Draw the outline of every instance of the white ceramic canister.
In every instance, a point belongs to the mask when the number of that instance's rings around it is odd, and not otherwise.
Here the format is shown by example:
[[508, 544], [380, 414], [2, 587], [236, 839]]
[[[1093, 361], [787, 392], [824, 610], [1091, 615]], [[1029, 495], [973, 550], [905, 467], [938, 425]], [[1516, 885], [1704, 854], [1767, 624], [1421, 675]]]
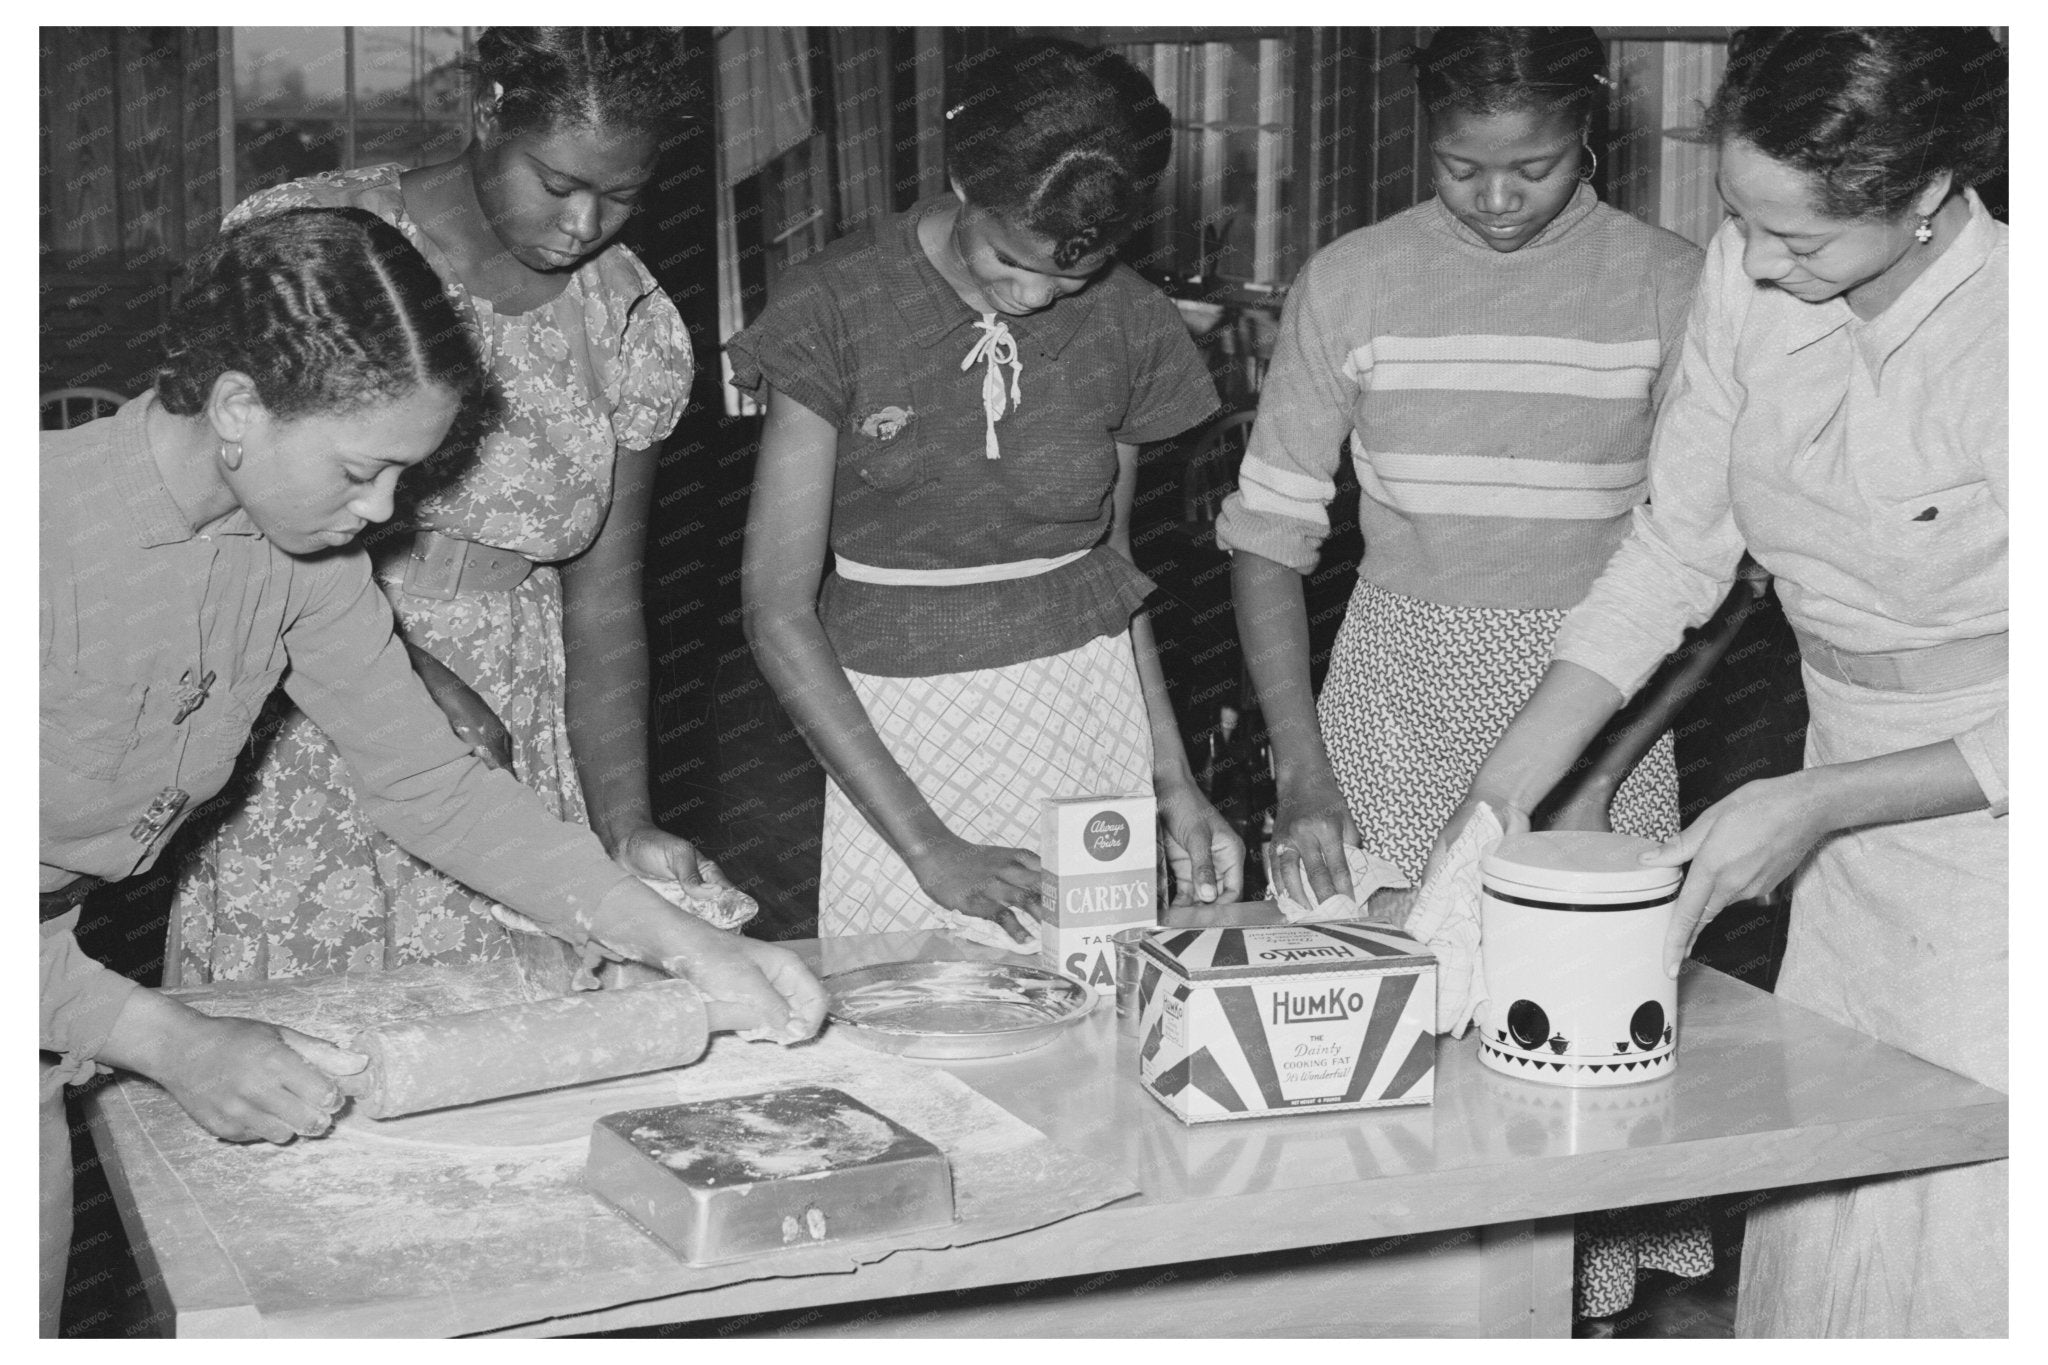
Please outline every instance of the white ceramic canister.
[[1554, 1085], [1585, 1087], [1622, 1085], [1669, 1076], [1675, 1068], [1677, 1037], [1677, 983], [1665, 975], [1662, 964], [1666, 931], [1682, 878], [1681, 868], [1643, 866], [1638, 856], [1657, 846], [1648, 840], [1611, 832], [1552, 831], [1509, 836], [1482, 860], [1481, 954], [1486, 996], [1479, 1010], [1481, 1063], [1507, 1075]]

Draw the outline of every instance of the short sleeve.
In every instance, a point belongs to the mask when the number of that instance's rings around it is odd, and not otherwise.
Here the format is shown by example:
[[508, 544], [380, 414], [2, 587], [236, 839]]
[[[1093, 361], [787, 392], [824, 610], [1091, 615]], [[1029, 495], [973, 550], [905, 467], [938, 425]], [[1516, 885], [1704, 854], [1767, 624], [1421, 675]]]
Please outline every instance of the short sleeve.
[[803, 404], [834, 427], [844, 426], [854, 401], [854, 378], [843, 311], [833, 291], [834, 276], [822, 268], [808, 269], [801, 265], [788, 272], [758, 320], [726, 342], [736, 388], [759, 396], [767, 385]]
[[1120, 425], [1111, 432], [1117, 441], [1134, 445], [1169, 439], [1196, 427], [1221, 409], [1214, 383], [1179, 312], [1162, 293], [1132, 277], [1132, 302], [1129, 309], [1130, 400]]
[[258, 192], [239, 202], [222, 218], [222, 230], [239, 226], [256, 219], [295, 208], [327, 206], [310, 182], [295, 179]]
[[224, 230], [263, 216], [297, 208], [312, 207], [326, 208], [355, 207], [366, 209], [403, 228], [402, 198], [397, 185], [401, 167], [395, 164], [381, 164], [344, 171], [325, 172], [285, 182], [254, 193], [237, 204], [223, 219]]
[[658, 286], [635, 302], [629, 313], [617, 363], [612, 424], [615, 441], [623, 449], [642, 449], [659, 443], [673, 431], [687, 405], [694, 374], [694, 354], [686, 327], [670, 298]]

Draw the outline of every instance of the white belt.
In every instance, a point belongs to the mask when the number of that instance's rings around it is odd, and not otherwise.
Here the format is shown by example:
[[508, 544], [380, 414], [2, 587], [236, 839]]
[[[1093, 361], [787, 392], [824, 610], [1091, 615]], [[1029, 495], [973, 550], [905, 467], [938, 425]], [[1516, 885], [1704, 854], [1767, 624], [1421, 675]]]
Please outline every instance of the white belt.
[[2008, 675], [2008, 634], [2004, 632], [1948, 641], [1911, 650], [1874, 653], [1842, 651], [1795, 625], [1792, 629], [1805, 664], [1839, 682], [1884, 691], [1914, 693], [1942, 692], [1983, 683]]
[[844, 579], [876, 585], [941, 587], [988, 583], [1026, 578], [1052, 571], [1085, 557], [1091, 550], [1084, 549], [1058, 556], [944, 569], [914, 569], [871, 566], [839, 556], [836, 561], [836, 572]]

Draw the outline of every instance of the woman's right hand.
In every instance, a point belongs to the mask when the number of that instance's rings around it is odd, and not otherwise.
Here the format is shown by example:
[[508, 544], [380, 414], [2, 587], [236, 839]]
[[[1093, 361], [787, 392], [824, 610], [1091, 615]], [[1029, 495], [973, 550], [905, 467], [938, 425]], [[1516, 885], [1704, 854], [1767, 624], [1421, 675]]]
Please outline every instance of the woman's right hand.
[[1025, 922], [1040, 901], [1042, 870], [1038, 856], [1021, 848], [977, 844], [949, 834], [939, 846], [909, 864], [923, 892], [941, 905], [958, 913], [994, 922], [1018, 945], [1030, 945], [1033, 937]]
[[1418, 890], [1429, 885], [1452, 848], [1483, 807], [1491, 810], [1505, 837], [1529, 831], [1532, 827], [1530, 813], [1501, 797], [1482, 793], [1475, 789], [1466, 794], [1436, 838]]
[[206, 1130], [227, 1141], [288, 1143], [298, 1136], [313, 1137], [325, 1134], [345, 1097], [339, 1080], [363, 1072], [369, 1058], [294, 1030], [244, 1018], [208, 1016], [152, 991], [138, 991], [131, 997], [101, 1058], [155, 1080]]
[[1324, 772], [1285, 785], [1278, 793], [1269, 873], [1275, 884], [1298, 886], [1291, 873], [1297, 863], [1311, 895], [1310, 905], [1320, 905], [1334, 895], [1353, 895], [1353, 890], [1345, 847], [1362, 847], [1362, 839], [1334, 777]]
[[487, 767], [509, 769], [512, 765], [512, 738], [502, 720], [482, 697], [443, 663], [424, 650], [407, 641], [406, 648], [414, 668], [455, 733]]

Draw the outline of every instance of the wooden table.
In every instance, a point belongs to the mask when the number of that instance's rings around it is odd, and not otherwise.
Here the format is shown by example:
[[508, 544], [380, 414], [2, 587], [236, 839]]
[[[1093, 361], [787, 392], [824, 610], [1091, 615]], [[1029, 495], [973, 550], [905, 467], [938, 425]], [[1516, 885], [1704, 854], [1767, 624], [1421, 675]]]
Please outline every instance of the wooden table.
[[[2007, 1097], [1696, 965], [1680, 980], [1681, 1058], [1675, 1076], [1638, 1086], [1576, 1092], [1499, 1076], [1479, 1066], [1474, 1038], [1441, 1040], [1435, 1103], [1370, 1111], [1294, 1115], [1185, 1128], [1136, 1084], [1135, 1039], [1121, 1035], [1108, 1002], [1055, 1044], [1015, 1058], [947, 1064], [953, 1075], [1063, 1146], [1126, 1175], [1143, 1195], [997, 1241], [935, 1251], [902, 1250], [851, 1273], [765, 1279], [534, 1321], [506, 1314], [499, 1331], [534, 1336], [717, 1320], [719, 1335], [801, 1331], [787, 1310], [870, 1302], [859, 1318], [824, 1321], [833, 1336], [1568, 1335], [1572, 1223], [1578, 1212], [2002, 1158], [2007, 1155]], [[88, 1107], [99, 1152], [163, 1313], [187, 1332], [200, 1325], [177, 1301], [196, 1273], [151, 1236], [179, 1218], [175, 1181], [122, 1095], [133, 1079], [99, 1092]], [[825, 971], [916, 952], [937, 956], [927, 935], [822, 944]], [[361, 1333], [379, 1332], [377, 1317], [365, 1313]], [[800, 945], [815, 965], [821, 944]]]

